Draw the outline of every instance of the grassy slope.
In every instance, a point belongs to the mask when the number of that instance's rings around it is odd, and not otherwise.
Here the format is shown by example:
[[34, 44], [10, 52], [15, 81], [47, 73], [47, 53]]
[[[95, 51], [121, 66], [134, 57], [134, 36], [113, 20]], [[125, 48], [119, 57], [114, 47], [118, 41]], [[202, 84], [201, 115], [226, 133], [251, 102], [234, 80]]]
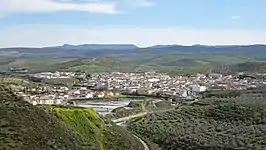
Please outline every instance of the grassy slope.
[[43, 106], [38, 108], [24, 101], [13, 94], [13, 92], [1, 85], [0, 90], [0, 149], [25, 150], [32, 149], [47, 150], [51, 149], [58, 150], [62, 149], [77, 150], [121, 150], [142, 150], [143, 146], [132, 134], [125, 129], [115, 126], [107, 126], [97, 113], [91, 109], [59, 107]]
[[82, 60], [79, 62], [81, 63], [74, 66], [67, 68], [67, 70], [75, 71], [80, 70], [90, 73], [97, 72], [111, 72], [118, 71], [127, 72], [132, 71], [135, 69], [136, 65], [132, 64], [131, 63], [118, 60], [114, 59], [106, 58], [101, 58], [103, 59], [99, 59], [87, 61]]
[[47, 150], [52, 149], [56, 150], [61, 149], [82, 149], [81, 145], [82, 141], [79, 137], [66, 127], [60, 125], [60, 122], [54, 117], [46, 113], [42, 110], [22, 100], [14, 95], [11, 91], [6, 89], [2, 86], [0, 86], [0, 121], [0, 149], [24, 150], [33, 149]]
[[111, 126], [107, 126], [97, 113], [91, 109], [83, 108], [78, 108], [50, 107], [46, 107], [46, 110], [58, 117], [63, 123], [74, 130], [82, 139], [84, 143], [83, 146], [88, 149], [105, 150], [114, 150], [118, 149], [125, 150], [142, 150], [143, 148], [141, 144], [137, 139], [133, 137], [131, 133], [124, 129], [120, 127], [114, 126], [116, 125]]
[[[41, 59], [35, 58], [14, 58], [12, 59], [11, 59], [4, 64], [5, 63], [0, 64], [0, 69], [4, 70], [8, 70], [10, 68], [15, 67], [19, 67], [17, 68], [23, 67], [27, 68], [31, 71], [36, 71], [48, 69], [52, 66], [55, 65], [59, 64], [73, 60], [74, 59], [67, 59], [63, 58], [59, 59], [51, 58], [45, 58]], [[0, 58], [2, 58], [1, 55]]]
[[26, 87], [37, 87], [41, 85], [41, 83], [36, 83], [22, 79], [18, 78], [7, 77], [3, 78], [5, 77], [1, 78], [0, 79], [1, 84], [6, 85], [20, 85]]
[[28, 68], [30, 72], [49, 71], [65, 70], [68, 71], [77, 71], [81, 70], [89, 73], [96, 72], [103, 72], [122, 71], [133, 71], [135, 67], [132, 63], [120, 61], [120, 60], [104, 58], [100, 59], [96, 59], [94, 62], [92, 59], [59, 59], [61, 58], [55, 59], [50, 59], [46, 58], [41, 60], [30, 58], [24, 58], [22, 59], [17, 59], [7, 64], [3, 65], [0, 66], [3, 70], [7, 70], [11, 67], [24, 67]]
[[86, 148], [97, 149], [104, 149], [104, 146], [102, 142], [103, 141], [103, 137], [102, 132], [104, 128], [99, 116], [93, 110], [89, 109], [84, 109], [70, 108], [72, 109], [64, 108], [55, 108], [56, 114], [62, 121], [75, 130], [80, 136], [84, 141], [84, 146], [88, 147]]

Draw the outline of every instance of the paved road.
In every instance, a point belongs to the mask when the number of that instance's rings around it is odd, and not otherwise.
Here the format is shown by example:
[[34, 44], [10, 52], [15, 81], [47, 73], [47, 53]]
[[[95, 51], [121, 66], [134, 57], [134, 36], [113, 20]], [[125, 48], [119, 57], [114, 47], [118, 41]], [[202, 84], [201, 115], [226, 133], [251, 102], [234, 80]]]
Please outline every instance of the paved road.
[[[120, 118], [112, 120], [115, 123], [117, 123], [130, 120], [135, 118], [142, 117], [148, 114], [159, 113], [168, 112], [166, 111], [176, 110], [174, 109], [178, 110], [182, 108], [182, 105], [181, 107], [177, 108], [179, 109], [173, 108], [162, 110], [153, 111], [148, 113], [149, 112], [143, 112], [138, 114], [132, 115], [125, 117]], [[142, 139], [135, 135], [132, 135], [135, 137], [143, 144], [144, 150], [149, 150], [149, 147], [147, 145]], [[188, 104], [194, 104], [192, 103], [197, 102], [197, 100], [195, 101], [193, 101]]]
[[142, 139], [135, 135], [132, 135], [139, 140], [142, 144], [144, 148], [144, 150], [149, 150], [149, 147], [148, 146]]
[[168, 111], [175, 110], [175, 108], [169, 108], [171, 109], [161, 110], [154, 111], [147, 113], [149, 112], [143, 112], [133, 115], [132, 115], [125, 117], [120, 118], [112, 120], [114, 123], [125, 122], [123, 121], [128, 121], [135, 118], [142, 117], [148, 114], [161, 113]]
[[[142, 117], [148, 114], [161, 113], [173, 110], [179, 110], [183, 107], [181, 106], [182, 107], [177, 108], [179, 109], [173, 108], [162, 110], [152, 111], [148, 113], [149, 112], [143, 112], [133, 115], [132, 115], [125, 117], [120, 118], [112, 120], [114, 123], [125, 122], [123, 121], [128, 121], [135, 118]], [[189, 105], [194, 103], [198, 101], [199, 100], [194, 100], [196, 101], [190, 101], [192, 102], [188, 103]]]
[[127, 116], [128, 117], [124, 117], [112, 120], [114, 123], [117, 123], [130, 120], [136, 118], [144, 116], [148, 114], [147, 112], [143, 112], [138, 114]]

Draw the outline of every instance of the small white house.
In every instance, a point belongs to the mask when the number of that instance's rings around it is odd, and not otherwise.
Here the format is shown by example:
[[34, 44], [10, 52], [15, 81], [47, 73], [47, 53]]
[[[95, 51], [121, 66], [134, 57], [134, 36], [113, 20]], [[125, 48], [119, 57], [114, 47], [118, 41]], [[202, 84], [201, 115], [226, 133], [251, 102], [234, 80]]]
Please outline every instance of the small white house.
[[152, 78], [147, 80], [149, 81], [147, 82], [159, 82], [161, 80], [156, 78]]
[[107, 94], [106, 92], [107, 96], [114, 96], [114, 93], [112, 92], [107, 92]]
[[63, 97], [64, 99], [68, 99], [69, 97], [69, 95], [64, 95]]
[[54, 101], [52, 100], [45, 100], [45, 102], [44, 100], [45, 104], [50, 105], [54, 104]]
[[192, 90], [194, 92], [202, 92], [207, 90], [207, 87], [205, 86], [196, 85], [192, 85], [191, 91]]
[[31, 101], [32, 105], [37, 105], [38, 104], [37, 101], [32, 101], [32, 103]]
[[181, 96], [185, 98], [188, 96], [188, 92], [189, 91], [186, 90], [182, 91], [182, 92]]
[[78, 95], [82, 94], [81, 93], [80, 90], [77, 90], [73, 92], [73, 94]]
[[87, 87], [80, 87], [80, 90], [87, 90]]
[[89, 93], [84, 97], [89, 98], [93, 98], [94, 96], [94, 94], [93, 93]]
[[54, 101], [54, 104], [58, 104], [56, 105], [61, 104], [61, 100], [59, 99], [58, 99]]
[[102, 98], [106, 95], [102, 92], [100, 93], [98, 93], [97, 96], [98, 98]]
[[45, 103], [42, 99], [41, 101], [40, 99], [39, 104], [45, 104]]

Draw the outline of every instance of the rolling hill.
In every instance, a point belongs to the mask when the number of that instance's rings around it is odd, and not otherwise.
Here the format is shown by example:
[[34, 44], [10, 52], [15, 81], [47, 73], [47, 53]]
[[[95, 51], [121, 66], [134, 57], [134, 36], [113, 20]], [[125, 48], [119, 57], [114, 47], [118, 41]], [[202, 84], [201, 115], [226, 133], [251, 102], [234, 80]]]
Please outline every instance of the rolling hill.
[[[159, 113], [151, 114], [141, 119], [136, 120], [129, 128], [137, 134], [146, 138], [159, 145], [162, 149], [169, 150], [248, 150], [252, 149], [257, 150], [262, 150], [266, 149], [266, 112], [265, 89], [261, 89], [252, 90], [240, 97], [236, 98], [208, 98], [197, 102], [191, 105], [183, 106], [180, 107], [175, 110]], [[253, 93], [263, 93], [264, 97], [257, 96]]]
[[214, 72], [225, 74], [232, 74], [239, 73], [239, 72], [251, 74], [256, 73], [265, 73], [266, 71], [266, 61], [252, 61], [250, 62], [245, 62], [236, 64], [220, 66], [216, 68], [213, 69], [213, 73]]
[[[0, 67], [2, 70], [6, 70], [11, 67], [25, 67], [33, 71], [41, 71], [39, 70], [49, 71], [49, 69], [54, 70], [62, 68], [70, 70], [77, 70], [82, 69], [91, 72], [99, 72], [104, 71], [108, 72], [113, 71], [134, 71], [138, 70], [140, 71], [155, 70], [175, 74], [179, 74], [201, 72], [205, 72], [211, 68], [216, 68], [223, 65], [230, 66], [243, 63], [250, 62], [266, 61], [266, 45], [245, 45], [214, 46], [196, 45], [191, 46], [173, 45], [160, 45], [143, 48], [136, 47], [135, 45], [125, 44], [102, 44], [67, 45], [54, 47], [36, 48], [4, 48], [0, 49]], [[96, 62], [91, 62], [94, 58]]]
[[49, 115], [44, 112], [44, 110], [37, 108], [15, 96], [9, 89], [4, 88], [4, 86], [0, 86], [0, 111], [1, 119], [0, 124], [1, 128], [0, 133], [0, 149], [26, 150], [29, 149], [82, 149], [82, 141], [80, 137], [65, 126], [60, 125], [60, 122], [56, 118]]
[[73, 150], [140, 150], [144, 149], [143, 145], [138, 139], [125, 129], [117, 126], [109, 124], [94, 111], [92, 109], [51, 106], [42, 106], [36, 107], [18, 97], [9, 89], [1, 85], [0, 90], [0, 149], [25, 150], [33, 149], [44, 150], [66, 150], [64, 149]]

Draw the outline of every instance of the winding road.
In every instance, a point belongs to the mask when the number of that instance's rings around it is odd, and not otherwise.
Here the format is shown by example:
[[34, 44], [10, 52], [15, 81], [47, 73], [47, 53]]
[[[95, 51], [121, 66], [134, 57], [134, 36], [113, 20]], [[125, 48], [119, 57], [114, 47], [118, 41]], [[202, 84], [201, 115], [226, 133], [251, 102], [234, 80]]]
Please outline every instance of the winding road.
[[144, 148], [144, 150], [149, 150], [149, 147], [148, 146], [142, 139], [135, 135], [132, 135], [139, 140], [142, 144]]
[[112, 120], [115, 124], [116, 123], [127, 121], [135, 118], [142, 117], [148, 114], [147, 112], [143, 112], [133, 115], [131, 115], [129, 116], [116, 119]]
[[120, 118], [116, 119], [113, 119], [112, 122], [117, 123], [131, 120], [132, 119], [142, 117], [148, 114], [159, 113], [167, 112], [168, 111], [175, 110], [175, 108], [169, 108], [171, 109], [160, 110], [149, 112], [143, 112], [136, 114], [125, 117]]
[[[159, 113], [161, 113], [173, 110], [180, 110], [182, 107], [182, 106], [177, 109], [175, 107], [173, 108], [162, 110], [153, 111], [148, 113], [149, 112], [143, 112], [133, 115], [131, 115], [129, 116], [116, 119], [113, 119], [112, 121], [117, 124], [121, 122], [128, 121], [135, 118], [142, 117], [148, 114]], [[142, 139], [135, 135], [132, 135], [136, 138], [141, 142], [144, 148], [144, 150], [149, 150], [149, 147], [148, 146]], [[189, 105], [194, 103], [198, 101], [199, 100], [197, 100], [190, 102]]]

